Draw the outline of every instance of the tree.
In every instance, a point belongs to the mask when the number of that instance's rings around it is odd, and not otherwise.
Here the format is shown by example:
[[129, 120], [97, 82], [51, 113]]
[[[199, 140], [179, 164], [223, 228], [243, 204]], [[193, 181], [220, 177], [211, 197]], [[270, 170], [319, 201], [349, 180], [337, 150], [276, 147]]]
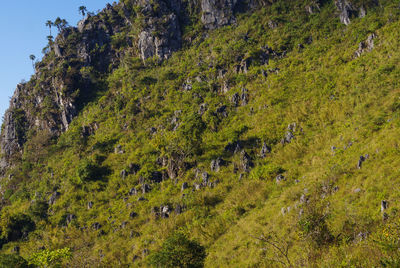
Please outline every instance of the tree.
[[56, 26], [59, 31], [63, 30], [64, 29], [68, 26], [68, 22], [64, 19], [62, 19], [59, 17], [58, 16], [54, 22], [54, 26]]
[[59, 31], [60, 31], [60, 26], [62, 22], [61, 18], [59, 17], [57, 17], [53, 24], [55, 26], [56, 26]]
[[32, 62], [32, 66], [35, 71], [35, 65], [34, 60], [35, 62], [36, 56], [32, 54], [29, 56], [29, 57]]
[[87, 9], [85, 6], [80, 6], [79, 9], [79, 13], [84, 17], [86, 15]]
[[28, 215], [20, 213], [11, 215], [7, 214], [3, 214], [1, 217], [0, 226], [2, 232], [0, 237], [8, 242], [15, 241], [25, 237], [31, 232], [35, 230], [36, 226], [32, 219]]
[[52, 36], [52, 34], [51, 29], [53, 25], [54, 27], [54, 23], [50, 20], [48, 20], [45, 25], [48, 27], [49, 27], [50, 32], [50, 36]]
[[199, 267], [199, 268], [204, 266], [204, 262], [206, 255], [205, 249], [198, 242], [190, 240], [181, 232], [176, 232], [165, 240], [160, 250], [154, 253], [149, 256], [150, 264], [156, 267], [190, 267], [194, 268]]

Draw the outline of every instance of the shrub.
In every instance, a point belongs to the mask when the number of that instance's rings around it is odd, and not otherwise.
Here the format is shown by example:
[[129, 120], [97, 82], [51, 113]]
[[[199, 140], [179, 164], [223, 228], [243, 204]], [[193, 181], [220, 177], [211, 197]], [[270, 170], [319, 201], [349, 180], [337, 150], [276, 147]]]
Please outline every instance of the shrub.
[[11, 267], [15, 268], [19, 268], [34, 267], [30, 265], [29, 265], [27, 261], [23, 258], [17, 255], [13, 254], [0, 254], [0, 268], [7, 268]]
[[183, 234], [179, 232], [177, 232], [166, 239], [162, 246], [160, 250], [154, 253], [149, 256], [150, 264], [159, 267], [203, 267], [206, 255], [204, 247], [199, 244], [198, 242], [190, 240]]
[[48, 215], [47, 212], [49, 207], [48, 202], [44, 201], [45, 200], [42, 200], [38, 201], [32, 202], [29, 208], [29, 212], [32, 216], [33, 218], [37, 220], [46, 219]]
[[1, 232], [2, 230], [1, 237], [9, 242], [12, 241], [16, 241], [27, 236], [31, 232], [35, 230], [36, 226], [32, 219], [28, 215], [19, 213], [12, 215], [3, 214], [1, 221]]
[[62, 248], [64, 249], [59, 249], [51, 251], [46, 249], [37, 253], [33, 254], [30, 259], [30, 264], [32, 264], [39, 267], [65, 267], [65, 262], [71, 258], [72, 254], [70, 248]]

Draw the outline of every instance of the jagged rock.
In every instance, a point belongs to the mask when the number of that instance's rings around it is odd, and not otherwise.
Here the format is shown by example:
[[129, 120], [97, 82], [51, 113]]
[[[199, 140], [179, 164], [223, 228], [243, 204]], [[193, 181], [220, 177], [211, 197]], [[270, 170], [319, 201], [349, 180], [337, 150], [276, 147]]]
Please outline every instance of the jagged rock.
[[202, 181], [201, 185], [204, 187], [208, 187], [207, 186], [209, 182], [209, 174], [207, 172], [203, 172], [202, 175]]
[[161, 206], [160, 209], [161, 214], [161, 218], [169, 218], [170, 210], [170, 209], [168, 205], [164, 206]]
[[[352, 18], [358, 17], [363, 18], [361, 17], [365, 17], [367, 11], [365, 6], [359, 4], [354, 1], [344, 0], [335, 0], [335, 4], [339, 12], [340, 21], [344, 24], [346, 25], [350, 24]], [[378, 0], [373, 0], [375, 1], [371, 1], [370, 5], [378, 5]]]
[[240, 101], [240, 97], [238, 93], [235, 93], [231, 98], [231, 103], [234, 104], [232, 105], [236, 107], [238, 106]]
[[189, 186], [187, 182], [184, 182], [181, 187], [181, 191], [183, 191], [188, 188], [189, 188]]
[[383, 214], [388, 207], [388, 201], [384, 200], [382, 200], [381, 203], [381, 211]]
[[246, 88], [242, 88], [242, 93], [240, 97], [242, 104], [242, 106], [248, 105], [247, 104], [249, 100], [249, 96], [248, 91]]
[[223, 165], [223, 160], [220, 158], [216, 158], [218, 159], [212, 160], [210, 165], [211, 171], [218, 172], [220, 169], [221, 165]]
[[121, 179], [125, 179], [127, 175], [127, 171], [125, 169], [121, 171], [120, 174]]
[[89, 201], [87, 205], [87, 209], [92, 209], [92, 208], [94, 204], [92, 201]]
[[311, 15], [319, 12], [320, 10], [320, 5], [318, 1], [313, 1], [313, 2], [306, 6], [306, 11]]
[[103, 226], [99, 223], [97, 222], [96, 222], [94, 223], [93, 223], [91, 227], [93, 228], [91, 229], [98, 230]]
[[130, 189], [128, 194], [131, 196], [139, 194], [138, 193], [138, 192], [136, 188], [132, 188]]
[[291, 131], [287, 131], [284, 138], [281, 141], [282, 144], [289, 143], [294, 139], [294, 136], [292, 132]]
[[157, 0], [155, 1], [156, 5], [151, 5], [151, 1], [145, 0], [140, 3], [142, 7], [142, 12], [144, 15], [144, 23], [147, 27], [138, 35], [138, 46], [142, 60], [144, 60], [156, 56], [161, 61], [169, 58], [173, 52], [181, 48], [182, 42], [182, 36], [177, 12], [179, 14], [178, 1], [170, 1], [176, 4], [168, 6], [166, 2]]
[[274, 21], [273, 20], [269, 20], [268, 22], [268, 26], [270, 29], [274, 29], [278, 27], [278, 24]]
[[346, 0], [336, 0], [335, 3], [335, 4], [337, 8], [340, 13], [340, 20], [343, 24], [347, 25], [350, 24], [350, 18], [353, 17], [357, 16], [357, 10], [352, 3]]
[[204, 25], [207, 29], [214, 29], [219, 27], [236, 23], [236, 20], [234, 16], [234, 10], [236, 3], [237, 5], [237, 0], [201, 0], [201, 7], [202, 13], [201, 20]]
[[175, 214], [176, 214], [178, 215], [183, 213], [185, 209], [185, 206], [178, 204], [175, 206]]
[[371, 52], [374, 47], [374, 39], [377, 37], [375, 33], [369, 35], [366, 41], [360, 42], [359, 47], [355, 53], [355, 57], [359, 57], [363, 54], [367, 52]]
[[360, 169], [361, 169], [363, 163], [366, 159], [366, 157], [362, 156], [360, 156], [360, 157], [357, 164], [357, 168]]
[[66, 218], [66, 224], [67, 226], [70, 225], [71, 222], [75, 219], [76, 219], [76, 216], [73, 214], [68, 214]]
[[201, 115], [202, 115], [206, 112], [207, 108], [207, 104], [205, 103], [201, 104], [200, 104], [198, 113]]
[[49, 199], [49, 202], [48, 203], [50, 206], [54, 204], [59, 197], [60, 197], [61, 193], [60, 193], [56, 191], [56, 192], [53, 193]]
[[188, 91], [192, 90], [192, 83], [190, 79], [188, 78], [182, 86], [183, 90]]
[[193, 190], [197, 191], [201, 189], [202, 187], [202, 185], [198, 183], [194, 183], [193, 186]]
[[279, 183], [286, 180], [286, 178], [281, 174], [279, 174], [275, 179], [277, 184], [278, 183]]
[[369, 233], [367, 232], [360, 232], [360, 234], [359, 232], [354, 240], [354, 242], [358, 243], [366, 239], [367, 238]]
[[143, 194], [147, 193], [151, 191], [151, 189], [150, 185], [146, 184], [144, 184], [141, 186], [142, 192]]
[[223, 83], [221, 89], [222, 93], [226, 94], [230, 89], [229, 84], [227, 81], [223, 81]]
[[128, 224], [128, 222], [127, 221], [123, 221], [120, 226], [121, 229], [124, 229]]
[[240, 142], [231, 142], [233, 143], [228, 143], [227, 147], [226, 145], [224, 149], [227, 152], [235, 154], [239, 152], [241, 152], [242, 148], [240, 144]]
[[244, 149], [241, 153], [240, 157], [241, 163], [240, 162], [241, 168], [244, 172], [249, 172], [252, 165], [251, 157], [249, 156], [245, 150]]
[[117, 154], [124, 154], [125, 153], [124, 150], [123, 150], [121, 145], [117, 145], [114, 149], [114, 153]]
[[217, 115], [221, 115], [222, 117], [226, 117], [228, 116], [227, 111], [227, 107], [228, 106], [224, 105], [216, 109], [216, 113]]
[[267, 154], [271, 152], [271, 148], [265, 143], [267, 142], [264, 142], [260, 152], [260, 156], [261, 158], [265, 158]]

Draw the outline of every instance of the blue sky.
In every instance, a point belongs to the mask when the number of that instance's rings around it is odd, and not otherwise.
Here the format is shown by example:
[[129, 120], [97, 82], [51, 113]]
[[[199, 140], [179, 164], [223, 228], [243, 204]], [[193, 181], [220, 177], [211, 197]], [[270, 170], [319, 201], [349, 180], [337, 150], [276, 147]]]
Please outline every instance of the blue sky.
[[[58, 16], [67, 20], [70, 25], [76, 26], [77, 22], [82, 18], [78, 11], [79, 6], [86, 6], [88, 11], [95, 12], [104, 8], [107, 3], [111, 3], [114, 1], [98, 0], [19, 0], [17, 1], [2, 1], [0, 11], [0, 117], [1, 122], [5, 111], [9, 105], [9, 100], [13, 93], [17, 84], [23, 79], [28, 81], [33, 73], [32, 65], [28, 55], [34, 54], [39, 60], [42, 56], [41, 50], [46, 46], [49, 33], [49, 29], [44, 25], [47, 20], [54, 20]], [[56, 30], [53, 27], [53, 37]]]

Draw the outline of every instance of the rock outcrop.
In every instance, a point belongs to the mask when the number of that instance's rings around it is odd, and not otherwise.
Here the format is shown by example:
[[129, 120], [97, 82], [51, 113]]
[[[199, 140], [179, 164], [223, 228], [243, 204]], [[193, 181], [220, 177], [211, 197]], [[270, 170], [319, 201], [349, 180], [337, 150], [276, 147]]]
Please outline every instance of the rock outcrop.
[[[335, 4], [339, 13], [339, 17], [341, 22], [346, 25], [350, 24], [352, 18], [361, 17], [359, 18], [365, 17], [365, 16], [367, 12], [367, 6], [358, 3], [354, 3], [354, 1], [344, 0], [335, 0]], [[369, 1], [369, 6], [373, 6], [378, 5], [378, 0], [372, 0], [374, 1]]]
[[143, 24], [146, 25], [139, 35], [138, 38], [138, 45], [140, 56], [143, 60], [156, 56], [161, 61], [170, 57], [174, 51], [176, 51], [182, 47], [182, 41], [181, 26], [178, 17], [180, 10], [180, 0], [167, 1], [159, 0], [155, 1], [143, 0], [138, 2], [141, 8], [141, 13], [144, 15]]
[[[19, 156], [26, 140], [25, 136], [28, 130], [33, 130], [38, 133], [45, 132], [51, 137], [57, 136], [68, 129], [70, 123], [80, 110], [83, 103], [89, 101], [93, 95], [97, 84], [93, 79], [93, 73], [98, 72], [102, 73], [107, 72], [118, 66], [120, 56], [111, 44], [112, 36], [120, 32], [129, 20], [129, 14], [122, 3], [108, 6], [95, 16], [89, 16], [80, 22], [77, 27], [69, 27], [61, 29], [60, 33], [51, 44], [51, 48], [44, 57], [42, 61], [36, 64], [36, 73], [29, 82], [19, 84], [11, 100], [9, 109], [5, 113], [0, 143], [2, 157], [0, 163], [1, 174], [10, 164], [12, 159]], [[128, 45], [130, 40], [125, 40]]]
[[229, 25], [235, 23], [236, 21], [234, 14], [234, 10], [236, 5], [238, 1], [236, 0], [201, 0], [201, 5], [202, 13], [201, 20], [204, 25], [207, 29], [214, 29], [218, 28], [222, 26]]

